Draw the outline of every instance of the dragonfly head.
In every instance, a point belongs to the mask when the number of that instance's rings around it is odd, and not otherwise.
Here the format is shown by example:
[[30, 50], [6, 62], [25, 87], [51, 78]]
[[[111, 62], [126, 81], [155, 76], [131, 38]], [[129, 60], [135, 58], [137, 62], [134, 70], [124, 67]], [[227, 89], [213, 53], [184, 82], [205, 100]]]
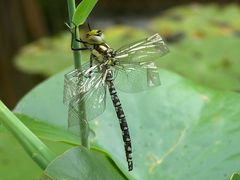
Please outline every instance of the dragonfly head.
[[104, 36], [101, 30], [100, 30], [92, 29], [94, 30], [90, 30], [86, 35], [86, 42], [92, 45], [97, 44], [101, 44], [105, 42], [104, 37]]

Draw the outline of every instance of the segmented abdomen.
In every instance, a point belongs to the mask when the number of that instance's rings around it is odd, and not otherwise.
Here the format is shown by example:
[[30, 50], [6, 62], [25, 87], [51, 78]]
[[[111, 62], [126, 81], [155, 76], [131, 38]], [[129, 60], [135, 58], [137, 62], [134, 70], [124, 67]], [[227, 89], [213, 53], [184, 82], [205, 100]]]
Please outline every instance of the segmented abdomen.
[[130, 135], [129, 133], [128, 126], [124, 112], [122, 108], [121, 103], [117, 95], [117, 93], [113, 83], [113, 77], [111, 71], [109, 71], [107, 75], [107, 81], [109, 92], [111, 96], [112, 101], [116, 111], [118, 119], [119, 119], [120, 127], [122, 131], [122, 136], [124, 143], [125, 152], [127, 161], [128, 163], [128, 168], [130, 172], [133, 168], [132, 155], [132, 151]]

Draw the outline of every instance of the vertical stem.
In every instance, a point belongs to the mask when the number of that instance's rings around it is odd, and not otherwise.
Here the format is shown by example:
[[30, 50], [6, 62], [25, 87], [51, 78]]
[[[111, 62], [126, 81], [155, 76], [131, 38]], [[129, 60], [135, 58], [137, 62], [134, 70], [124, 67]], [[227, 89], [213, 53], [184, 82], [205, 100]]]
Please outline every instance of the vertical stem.
[[[75, 27], [74, 26], [72, 22], [72, 18], [76, 8], [75, 4], [75, 0], [67, 0], [68, 6], [69, 20], [71, 29]], [[81, 69], [81, 55], [80, 51], [73, 51], [74, 61], [74, 65], [76, 69]], [[76, 48], [80, 48], [80, 43], [74, 40], [73, 43], [73, 47]], [[79, 31], [77, 27], [77, 31], [74, 32], [74, 38], [79, 38]]]
[[[84, 113], [83, 117], [81, 117], [79, 116], [80, 133], [81, 141], [81, 145], [87, 148], [89, 148], [89, 139], [88, 141], [89, 133], [89, 126], [87, 121], [86, 120], [86, 116]], [[76, 0], [67, 0], [68, 5], [69, 19], [71, 29], [74, 28], [74, 24], [72, 22], [72, 18], [76, 8], [75, 1]], [[75, 68], [81, 70], [81, 55], [80, 51], [73, 51], [74, 63]], [[76, 41], [73, 38], [73, 47], [76, 48], [80, 48], [80, 43]], [[74, 34], [73, 33], [74, 38], [80, 39], [79, 38], [79, 30], [77, 27], [77, 30], [73, 32]], [[81, 108], [85, 113], [86, 112], [85, 109], [84, 103], [81, 107], [79, 105], [79, 112]]]

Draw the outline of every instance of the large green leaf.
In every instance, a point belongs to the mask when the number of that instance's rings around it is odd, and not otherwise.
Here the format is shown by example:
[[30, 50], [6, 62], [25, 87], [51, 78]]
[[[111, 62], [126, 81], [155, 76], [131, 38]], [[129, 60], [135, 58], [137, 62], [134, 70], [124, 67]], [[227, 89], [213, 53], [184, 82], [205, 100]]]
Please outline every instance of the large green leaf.
[[[40, 74], [45, 76], [49, 76], [58, 72], [73, 64], [73, 59], [70, 47], [71, 47], [70, 42], [70, 33], [63, 33], [51, 38], [44, 38], [38, 41], [33, 43], [26, 46], [22, 49], [21, 50], [16, 58], [15, 65], [16, 63], [17, 69], [18, 68], [23, 71], [32, 74]], [[87, 59], [85, 55], [83, 55], [83, 59]]]
[[[187, 179], [216, 179], [220, 180], [229, 179], [233, 172], [238, 172], [240, 169], [240, 158], [239, 154], [240, 150], [239, 140], [240, 132], [240, 114], [239, 110], [240, 106], [240, 95], [228, 92], [220, 92], [204, 88], [167, 71], [161, 70], [162, 86], [143, 92], [135, 94], [126, 94], [119, 91], [119, 96], [125, 109], [133, 144], [133, 152], [134, 168], [133, 172], [128, 173], [125, 158], [123, 144], [121, 140], [121, 133], [115, 113], [109, 98], [108, 98], [106, 111], [95, 120], [91, 121], [90, 125], [97, 135], [92, 140], [92, 145], [107, 151], [116, 163], [128, 177], [133, 177], [133, 179], [172, 179], [176, 180]], [[24, 113], [28, 115], [42, 120], [56, 126], [67, 127], [67, 108], [62, 103], [63, 81], [63, 73], [60, 73], [41, 84], [24, 97], [17, 106], [15, 110], [20, 113]]]
[[[28, 180], [37, 179], [37, 177], [41, 174], [41, 170], [39, 166], [32, 161], [32, 160], [20, 145], [13, 135], [3, 127], [0, 126], [0, 154], [1, 152], [0, 161], [0, 179], [8, 180], [21, 179]], [[30, 166], [31, 167], [31, 171], [29, 171]]]
[[23, 48], [20, 52], [16, 59], [15, 63], [17, 67], [23, 71], [30, 73], [41, 74], [49, 76], [50, 75], [57, 72], [62, 69], [63, 70], [66, 66], [70, 66], [72, 64], [72, 60], [70, 48], [70, 32], [69, 35], [65, 34], [61, 34], [51, 39], [52, 40], [46, 38], [42, 39], [37, 42], [28, 45]]
[[[42, 171], [38, 165], [32, 160], [19, 143], [11, 133], [3, 127], [0, 126], [0, 150], [1, 154], [0, 159], [0, 179], [9, 180], [21, 179], [28, 180], [38, 179]], [[33, 130], [35, 128], [39, 128], [39, 130], [35, 130], [33, 131], [36, 135], [40, 135], [41, 138], [45, 133], [44, 139], [44, 143], [53, 150], [56, 154], [61, 154], [68, 149], [73, 147], [65, 143], [55, 142], [53, 141], [61, 140], [67, 138], [58, 135], [58, 137], [54, 138], [54, 133], [59, 131], [56, 128], [49, 133], [49, 131], [44, 131], [45, 128], [41, 128], [45, 125], [39, 122], [37, 123], [25, 121], [21, 115], [21, 119], [25, 124]], [[36, 127], [31, 128], [31, 124], [34, 124]], [[66, 135], [65, 131], [62, 135]], [[43, 133], [37, 133], [41, 131]]]
[[34, 134], [43, 139], [46, 139], [50, 141], [61, 142], [70, 143], [68, 144], [76, 145], [80, 145], [80, 139], [77, 135], [73, 134], [65, 128], [63, 128], [57, 127], [48, 123], [46, 123], [37, 119], [28, 117], [28, 116], [21, 114], [16, 114], [17, 116]]
[[[84, 148], [79, 147], [65, 153], [52, 162], [47, 168], [44, 172], [44, 175], [40, 178], [44, 179], [53, 177], [59, 179], [64, 177], [67, 179], [78, 179], [78, 177], [85, 179], [89, 178], [90, 179], [126, 179], [125, 175], [124, 175], [114, 163], [113, 161], [109, 161], [109, 155], [100, 150], [100, 153], [97, 149], [89, 151]], [[79, 145], [80, 138], [75, 136], [65, 129], [61, 128], [42, 122], [37, 119], [34, 119], [22, 114], [16, 114], [19, 119], [35, 134], [41, 138], [50, 141], [70, 143], [72, 144]], [[37, 172], [33, 171], [30, 176], [24, 177], [23, 173], [25, 168], [17, 170], [16, 175], [13, 176], [9, 175], [7, 170], [5, 174], [0, 173], [4, 179], [15, 177], [27, 179], [31, 179], [31, 176], [36, 176]], [[47, 143], [53, 150], [59, 154], [68, 148], [72, 146], [62, 145], [55, 146], [58, 144]], [[10, 143], [3, 141], [6, 149], [10, 148]], [[12, 170], [13, 167], [3, 164], [4, 169], [8, 169]], [[24, 156], [27, 160], [23, 159], [27, 167], [31, 162]], [[13, 160], [13, 158], [7, 157], [5, 155], [9, 153], [4, 152], [5, 156], [4, 160]], [[20, 158], [17, 155], [16, 158]], [[74, 169], [74, 171], [71, 170]]]
[[88, 150], [82, 147], [80, 148], [73, 148], [66, 152], [51, 163], [44, 172], [43, 176], [44, 178], [42, 179], [46, 179], [46, 177], [54, 177], [54, 179], [65, 179], [72, 180], [76, 179], [101, 180], [121, 180], [126, 179], [125, 175], [121, 173], [117, 167], [114, 168], [107, 156], [100, 152], [92, 150]]

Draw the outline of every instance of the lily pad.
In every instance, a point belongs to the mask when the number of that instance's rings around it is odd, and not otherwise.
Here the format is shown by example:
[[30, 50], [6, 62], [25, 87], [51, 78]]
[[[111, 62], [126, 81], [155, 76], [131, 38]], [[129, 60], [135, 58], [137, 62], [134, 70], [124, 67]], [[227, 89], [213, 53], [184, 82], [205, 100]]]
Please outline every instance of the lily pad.
[[178, 43], [173, 46], [170, 46], [171, 53], [164, 57], [158, 63], [159, 67], [165, 68], [173, 71], [211, 88], [227, 90], [236, 91], [240, 91], [240, 75], [239, 71], [240, 67], [239, 56], [239, 52], [238, 47], [240, 43], [240, 38], [228, 37], [214, 37], [216, 38], [200, 39], [185, 39]]
[[[116, 115], [110, 99], [108, 97], [106, 111], [96, 119], [90, 122], [91, 128], [95, 131], [96, 135], [91, 141], [91, 145], [103, 150], [107, 152], [124, 174], [130, 179], [171, 179], [175, 180], [188, 179], [215, 179], [222, 180], [229, 179], [232, 174], [240, 170], [240, 158], [239, 154], [240, 150], [239, 140], [240, 132], [239, 130], [240, 126], [239, 116], [240, 96], [235, 93], [220, 91], [216, 91], [202, 87], [173, 73], [161, 69], [160, 73], [162, 82], [162, 86], [150, 90], [135, 94], [128, 94], [119, 92], [119, 96], [126, 114], [129, 126], [133, 147], [133, 153], [134, 169], [130, 174], [127, 170], [123, 145], [121, 138], [121, 133]], [[15, 110], [16, 112], [23, 113], [53, 125], [63, 127], [67, 127], [67, 108], [61, 103], [63, 88], [63, 78], [64, 72], [52, 77], [34, 89], [20, 101]]]
[[193, 4], [191, 5], [174, 7], [174, 8], [168, 10], [162, 15], [153, 19], [150, 23], [150, 28], [155, 31], [159, 32], [165, 36], [170, 36], [180, 32], [185, 33], [186, 37], [193, 38], [206, 38], [220, 36], [235, 36], [236, 31], [240, 30], [239, 26], [240, 22], [239, 18], [240, 16], [239, 6], [235, 4], [228, 5], [219, 7], [217, 4], [200, 5], [202, 4]]
[[[5, 127], [0, 126], [0, 151], [2, 155], [0, 158], [0, 177], [5, 180], [20, 179], [28, 180], [37, 179], [41, 175], [42, 171], [38, 165], [31, 159], [24, 149], [10, 132], [4, 128]], [[30, 118], [27, 120], [25, 120], [25, 117], [21, 116], [21, 119], [35, 134], [44, 139], [44, 143], [51, 149], [56, 153], [60, 155], [65, 151], [74, 146], [69, 145], [72, 140], [68, 141], [68, 144], [60, 142], [67, 138], [62, 136], [68, 134], [67, 140], [69, 136], [74, 137], [66, 131], [59, 136], [58, 128], [56, 128], [49, 133], [49, 131], [46, 131], [46, 124], [40, 122], [36, 123], [34, 122], [29, 122]], [[57, 133], [57, 137], [53, 134]], [[52, 126], [47, 125], [48, 128]], [[34, 127], [30, 126], [34, 124]], [[31, 168], [31, 171], [28, 169]], [[72, 139], [74, 138], [69, 138]]]
[[70, 48], [70, 33], [66, 34], [60, 34], [51, 39], [47, 38], [44, 38], [38, 41], [28, 45], [23, 48], [19, 53], [16, 58], [15, 63], [16, 66], [23, 71], [32, 74], [41, 74], [47, 76], [49, 76], [61, 70], [65, 69], [65, 67], [72, 65], [72, 58]]
[[164, 61], [159, 61], [159, 66], [173, 71], [202, 84], [209, 87], [218, 89], [236, 91], [240, 91], [240, 77], [239, 48], [240, 40], [239, 36], [240, 28], [240, 10], [239, 6], [233, 4], [220, 7], [214, 4], [208, 5], [197, 5], [181, 6], [167, 10], [164, 14], [153, 20], [150, 24], [151, 30], [159, 32], [170, 42], [170, 48], [171, 52], [168, 56], [164, 57]]
[[88, 150], [82, 147], [80, 148], [73, 148], [69, 150], [55, 160], [48, 166], [44, 172], [42, 179], [46, 179], [46, 177], [57, 179], [67, 179], [72, 180], [77, 179], [100, 180], [121, 180], [126, 179], [125, 175], [116, 167], [114, 169], [107, 156], [100, 152], [92, 150]]

